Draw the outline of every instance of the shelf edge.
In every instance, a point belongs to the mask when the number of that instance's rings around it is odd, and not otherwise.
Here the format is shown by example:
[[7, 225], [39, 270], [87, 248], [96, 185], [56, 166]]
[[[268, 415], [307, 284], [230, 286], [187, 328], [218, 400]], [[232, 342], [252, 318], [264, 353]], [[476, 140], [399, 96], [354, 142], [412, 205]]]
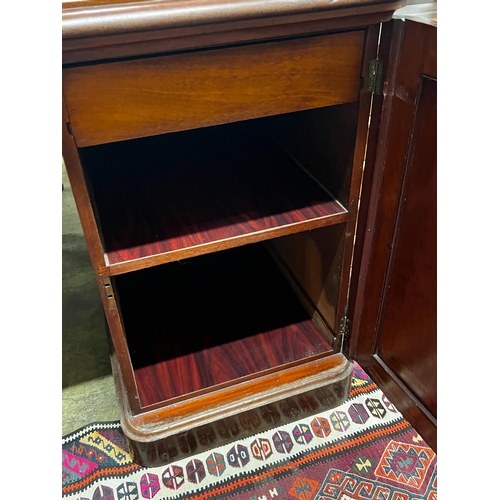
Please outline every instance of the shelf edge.
[[[348, 221], [350, 217], [349, 213], [338, 201], [337, 204], [342, 207], [344, 211], [333, 215], [329, 215], [287, 225], [255, 232], [250, 234], [241, 235], [222, 240], [213, 241], [205, 244], [193, 246], [160, 254], [144, 257], [114, 264], [109, 264], [105, 267], [99, 269], [99, 276], [114, 276], [155, 266], [194, 257], [219, 251], [268, 240], [291, 234], [313, 230], [319, 228], [343, 223]], [[105, 251], [105, 256], [106, 262], [109, 262], [108, 254]]]

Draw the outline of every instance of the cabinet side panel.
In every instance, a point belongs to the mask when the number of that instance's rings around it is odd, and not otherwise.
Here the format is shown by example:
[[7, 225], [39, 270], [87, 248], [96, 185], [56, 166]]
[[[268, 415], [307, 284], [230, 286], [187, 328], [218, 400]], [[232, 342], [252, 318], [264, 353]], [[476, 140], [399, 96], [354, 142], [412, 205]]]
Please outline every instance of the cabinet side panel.
[[62, 148], [63, 158], [75, 200], [75, 202], [87, 245], [89, 253], [94, 269], [104, 268], [105, 264], [103, 249], [96, 219], [92, 207], [89, 191], [81, 163], [78, 150], [75, 144], [74, 137], [70, 134], [69, 121], [64, 100], [62, 101]]
[[344, 244], [345, 224], [342, 224], [291, 235], [271, 241], [272, 248], [286, 266], [293, 278], [303, 291], [323, 320], [333, 333], [335, 328], [342, 267], [342, 260]]
[[[273, 117], [266, 122], [266, 131], [273, 140], [341, 203], [347, 208], [349, 206], [354, 152], [359, 111], [359, 102]], [[310, 302], [330, 330], [333, 335], [336, 329], [338, 304], [342, 273], [346, 225], [342, 224], [335, 227], [329, 227], [314, 231], [295, 235], [273, 241], [272, 246]]]
[[267, 122], [266, 131], [294, 160], [304, 168], [343, 205], [348, 208], [351, 183], [351, 178], [359, 108], [359, 102], [306, 111], [274, 117]]
[[120, 398], [125, 397], [130, 398], [132, 411], [137, 411], [139, 407], [136, 396], [137, 392], [119, 309], [119, 301], [110, 278], [100, 276], [106, 273], [106, 267], [96, 218], [92, 205], [88, 186], [82, 166], [78, 149], [68, 127], [69, 120], [66, 111], [65, 103], [63, 99], [62, 142], [63, 157], [70, 182], [96, 279], [97, 287], [99, 291], [109, 329], [111, 354], [120, 360], [124, 379], [124, 391], [119, 394]]

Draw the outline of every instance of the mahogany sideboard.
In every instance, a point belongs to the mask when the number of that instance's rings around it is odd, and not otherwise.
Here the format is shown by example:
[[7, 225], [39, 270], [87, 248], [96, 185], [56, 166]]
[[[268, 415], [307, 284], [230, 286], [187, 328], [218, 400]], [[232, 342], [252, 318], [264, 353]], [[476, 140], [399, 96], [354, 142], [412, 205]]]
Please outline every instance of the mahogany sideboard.
[[[410, 165], [386, 180], [386, 158], [397, 163], [410, 148], [414, 165], [430, 158], [418, 158], [416, 141], [429, 141], [429, 131], [418, 121], [433, 103], [425, 100], [436, 74], [419, 67], [428, 76], [423, 80], [405, 68], [411, 29], [407, 21], [390, 21], [394, 11], [405, 2], [372, 0], [305, 1], [193, 0], [72, 0], [63, 2], [63, 154], [106, 315], [114, 376], [122, 414], [121, 423], [137, 462], [148, 465], [164, 463], [199, 446], [234, 438], [243, 426], [246, 433], [317, 408], [342, 404], [349, 392], [353, 359], [361, 359], [380, 384], [385, 384], [381, 372], [395, 374], [398, 390], [390, 393], [405, 413], [409, 393], [400, 371], [415, 343], [394, 351], [391, 343], [405, 324], [384, 312], [399, 308], [410, 316], [411, 302], [401, 304], [400, 291], [385, 293], [387, 276], [405, 275], [405, 257], [428, 232], [413, 236], [414, 216], [405, 212], [413, 183]], [[432, 411], [432, 396], [416, 391], [411, 403], [430, 406], [411, 420], [433, 447], [432, 426], [416, 420]], [[386, 253], [396, 211], [400, 256]], [[391, 133], [418, 138], [395, 146]], [[422, 286], [432, 286], [432, 276]]]

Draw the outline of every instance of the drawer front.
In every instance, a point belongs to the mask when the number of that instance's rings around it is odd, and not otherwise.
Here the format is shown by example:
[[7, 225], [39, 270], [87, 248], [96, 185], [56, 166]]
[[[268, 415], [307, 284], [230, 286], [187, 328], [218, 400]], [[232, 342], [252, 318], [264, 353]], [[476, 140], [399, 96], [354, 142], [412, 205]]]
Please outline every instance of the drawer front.
[[171, 55], [65, 68], [63, 72], [63, 91], [76, 143], [80, 147], [207, 126], [355, 101], [358, 99], [364, 34], [362, 30], [345, 33]]

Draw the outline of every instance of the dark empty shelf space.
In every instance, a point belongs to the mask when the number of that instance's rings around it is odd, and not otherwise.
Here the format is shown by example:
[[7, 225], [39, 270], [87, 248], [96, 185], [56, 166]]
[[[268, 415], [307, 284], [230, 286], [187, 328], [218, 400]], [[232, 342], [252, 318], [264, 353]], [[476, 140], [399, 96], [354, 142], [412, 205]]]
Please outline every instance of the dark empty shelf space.
[[126, 335], [142, 407], [203, 390], [229, 384], [237, 380], [332, 352], [332, 348], [311, 319], [271, 257], [260, 244], [254, 244], [201, 256], [178, 263], [171, 263], [149, 269], [121, 275], [115, 278], [120, 301]]
[[[271, 140], [257, 130], [256, 125], [247, 122], [87, 148], [82, 151], [82, 158], [92, 190], [108, 263], [117, 269], [114, 274], [227, 248], [345, 221], [347, 216], [345, 208], [326, 191]], [[150, 259], [162, 255], [161, 262]]]

